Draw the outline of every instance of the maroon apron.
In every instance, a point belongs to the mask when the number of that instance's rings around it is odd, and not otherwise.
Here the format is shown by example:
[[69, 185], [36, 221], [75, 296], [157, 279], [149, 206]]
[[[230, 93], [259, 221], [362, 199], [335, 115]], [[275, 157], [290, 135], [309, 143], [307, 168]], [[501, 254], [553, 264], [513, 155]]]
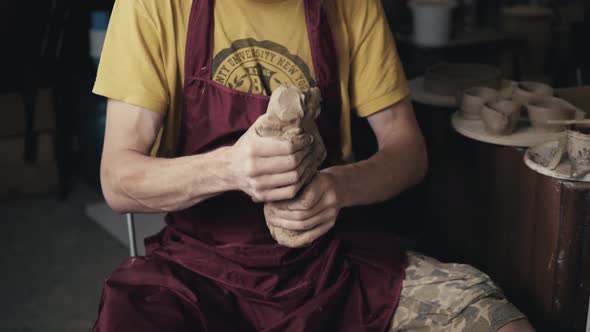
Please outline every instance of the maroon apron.
[[[146, 240], [148, 255], [142, 258], [130, 258], [106, 280], [98, 319], [94, 331], [353, 331], [386, 331], [396, 308], [404, 275], [405, 257], [394, 240], [381, 232], [373, 231], [366, 220], [341, 217], [334, 229], [307, 248], [291, 249], [278, 245], [266, 227], [262, 204], [256, 204], [243, 192], [228, 192], [180, 212], [170, 213], [166, 218], [167, 225], [161, 233]], [[232, 144], [266, 111], [270, 97], [234, 91], [211, 80], [213, 41], [213, 0], [194, 0], [189, 23], [186, 56], [184, 98], [180, 151], [181, 155], [194, 155]], [[341, 99], [337, 54], [328, 20], [319, 0], [305, 0], [305, 15], [317, 86], [323, 97], [322, 112], [317, 122], [331, 160], [338, 158], [340, 149], [340, 131]]]

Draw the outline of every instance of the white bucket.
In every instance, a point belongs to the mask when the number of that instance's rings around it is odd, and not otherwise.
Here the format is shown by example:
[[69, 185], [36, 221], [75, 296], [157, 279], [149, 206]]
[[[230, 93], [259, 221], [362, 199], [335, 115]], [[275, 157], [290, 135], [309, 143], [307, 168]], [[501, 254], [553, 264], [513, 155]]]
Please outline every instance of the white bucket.
[[448, 43], [450, 38], [452, 22], [452, 10], [457, 4], [455, 0], [409, 0], [409, 6], [412, 10], [414, 19], [414, 40], [416, 44], [424, 46], [440, 46]]

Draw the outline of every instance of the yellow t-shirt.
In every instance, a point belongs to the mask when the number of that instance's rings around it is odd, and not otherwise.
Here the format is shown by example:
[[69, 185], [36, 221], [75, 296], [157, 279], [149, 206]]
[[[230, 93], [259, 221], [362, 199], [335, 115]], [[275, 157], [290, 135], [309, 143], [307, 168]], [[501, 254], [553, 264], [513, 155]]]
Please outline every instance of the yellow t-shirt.
[[[160, 156], [171, 157], [175, 155], [180, 122], [187, 30], [192, 0], [117, 0], [113, 9], [94, 89], [94, 93], [158, 112], [166, 112], [166, 120], [158, 143]], [[314, 72], [306, 26], [303, 0], [216, 0], [214, 11], [214, 43], [212, 79], [230, 88], [258, 94], [267, 94], [281, 83], [290, 83], [306, 90], [314, 81]], [[352, 156], [350, 120], [352, 110], [364, 118], [397, 102], [410, 94], [396, 48], [379, 0], [323, 0], [333, 34], [338, 54], [342, 100], [341, 135], [343, 159], [348, 160]]]

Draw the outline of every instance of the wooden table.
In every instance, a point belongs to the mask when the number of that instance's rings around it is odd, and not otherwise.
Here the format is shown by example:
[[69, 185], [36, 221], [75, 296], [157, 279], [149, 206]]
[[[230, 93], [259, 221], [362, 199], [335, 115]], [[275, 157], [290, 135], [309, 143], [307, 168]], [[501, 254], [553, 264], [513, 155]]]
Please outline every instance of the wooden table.
[[430, 157], [430, 170], [427, 179], [426, 200], [428, 209], [429, 229], [420, 246], [427, 253], [444, 260], [471, 264], [489, 274], [505, 291], [509, 299], [531, 318], [537, 329], [543, 331], [584, 330], [590, 292], [590, 184], [558, 180], [534, 172], [525, 165], [523, 159], [524, 150], [477, 142], [459, 135], [451, 129], [449, 117], [453, 110], [415, 103], [416, 114], [426, 138]]

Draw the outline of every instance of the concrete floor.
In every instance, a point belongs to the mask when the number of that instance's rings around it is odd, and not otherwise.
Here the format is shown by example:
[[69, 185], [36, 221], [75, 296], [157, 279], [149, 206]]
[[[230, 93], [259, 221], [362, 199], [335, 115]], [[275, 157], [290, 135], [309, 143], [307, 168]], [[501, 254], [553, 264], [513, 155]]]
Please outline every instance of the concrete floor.
[[53, 197], [0, 202], [1, 239], [0, 250], [0, 331], [42, 331], [51, 332], [90, 331], [96, 318], [103, 281], [128, 255], [126, 247], [119, 242], [86, 216], [84, 210], [85, 204], [101, 201], [100, 193], [83, 186], [76, 189], [65, 202], [60, 202]]

